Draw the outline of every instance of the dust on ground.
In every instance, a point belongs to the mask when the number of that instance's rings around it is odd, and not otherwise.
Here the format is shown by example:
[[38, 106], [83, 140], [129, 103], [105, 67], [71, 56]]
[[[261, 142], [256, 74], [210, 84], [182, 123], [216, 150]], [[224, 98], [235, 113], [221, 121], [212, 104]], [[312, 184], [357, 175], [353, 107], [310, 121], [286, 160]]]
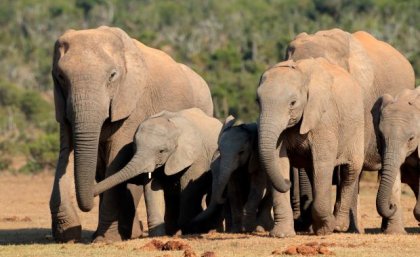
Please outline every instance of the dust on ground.
[[[420, 256], [420, 228], [412, 213], [415, 202], [415, 198], [411, 190], [403, 184], [402, 191], [402, 205], [407, 235], [384, 235], [379, 233], [380, 219], [375, 206], [376, 193], [378, 185], [375, 179], [363, 180], [361, 184], [361, 216], [367, 233], [362, 235], [356, 234], [336, 234], [325, 236], [317, 236], [306, 234], [300, 234], [292, 238], [280, 239], [268, 237], [268, 233], [241, 234], [213, 233], [201, 235], [149, 238], [144, 238], [122, 242], [93, 244], [89, 243], [90, 238], [97, 225], [98, 203], [97, 198], [94, 210], [88, 213], [79, 212], [83, 228], [83, 243], [71, 244], [57, 244], [53, 241], [50, 230], [49, 197], [52, 189], [53, 177], [50, 173], [43, 173], [35, 175], [15, 175], [7, 173], [0, 173], [0, 256], [84, 256], [93, 257], [122, 256], [140, 256], [151, 257], [160, 256], [185, 257], [204, 256], [208, 257], [237, 256], [298, 256], [306, 253], [315, 256], [329, 255], [334, 256]], [[138, 208], [139, 218], [147, 225], [143, 201]]]

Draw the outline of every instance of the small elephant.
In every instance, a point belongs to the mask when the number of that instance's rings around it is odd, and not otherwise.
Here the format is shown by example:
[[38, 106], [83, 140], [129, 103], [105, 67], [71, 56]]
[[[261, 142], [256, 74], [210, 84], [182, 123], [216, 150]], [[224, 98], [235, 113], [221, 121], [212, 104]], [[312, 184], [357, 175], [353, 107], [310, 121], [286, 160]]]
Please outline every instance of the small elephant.
[[271, 236], [282, 237], [295, 235], [292, 210], [290, 203], [290, 167], [302, 168], [314, 175], [312, 180], [314, 193], [312, 206], [313, 226], [315, 234], [329, 234], [335, 229], [337, 218], [331, 212], [331, 196], [333, 172], [336, 166], [345, 165], [345, 170], [342, 185], [339, 189], [339, 208], [342, 213], [348, 213], [354, 188], [363, 165], [364, 155], [364, 111], [362, 89], [349, 73], [340, 67], [332, 64], [324, 58], [300, 60], [296, 62], [291, 60], [279, 63], [263, 73], [257, 92], [260, 110], [259, 125], [259, 143], [260, 161], [263, 168], [267, 173], [273, 186], [274, 228], [270, 231]]
[[[404, 227], [403, 223], [400, 199], [401, 191], [401, 182], [406, 183], [410, 186], [417, 198], [417, 202], [414, 211], [415, 218], [420, 221], [419, 183], [420, 173], [420, 88], [412, 90], [404, 90], [394, 98], [387, 94], [382, 97], [382, 102], [380, 114], [379, 127], [382, 143], [382, 156], [383, 164], [380, 179], [380, 184], [377, 196], [376, 203], [378, 212], [384, 219], [382, 226], [382, 230], [386, 233], [406, 233]], [[388, 223], [386, 220], [392, 220]]]
[[211, 180], [210, 165], [214, 154], [217, 149], [217, 141], [222, 125], [220, 121], [207, 115], [197, 107], [176, 112], [164, 111], [145, 120], [139, 127], [134, 138], [134, 155], [130, 162], [120, 171], [95, 185], [95, 195], [105, 191], [112, 187], [144, 173], [151, 175], [150, 190], [145, 191], [145, 195], [149, 232], [150, 236], [160, 236], [166, 234], [173, 235], [180, 229], [185, 233], [184, 227], [196, 216], [202, 211], [202, 199], [211, 189]]
[[[209, 115], [213, 115], [213, 106], [210, 91], [205, 81], [197, 74], [185, 65], [178, 63], [162, 51], [149, 47], [130, 37], [122, 29], [103, 26], [95, 29], [81, 30], [69, 30], [59, 37], [55, 44], [52, 68], [52, 77], [54, 81], [54, 95], [56, 119], [60, 126], [60, 150], [50, 202], [50, 208], [52, 223], [52, 233], [55, 240], [63, 242], [80, 239], [82, 227], [72, 199], [75, 193], [79, 208], [83, 211], [92, 210], [94, 196], [93, 192], [95, 180], [99, 181], [111, 175], [126, 165], [132, 155], [132, 140], [136, 130], [141, 122], [152, 115], [164, 110], [175, 111], [196, 107], [201, 109]], [[106, 192], [101, 196], [98, 225], [94, 237], [94, 241], [109, 240], [113, 241], [139, 237], [142, 232], [135, 216], [141, 187], [122, 185]]]
[[258, 146], [257, 141], [258, 135], [256, 123], [244, 124], [233, 126], [235, 121], [233, 117], [226, 120], [219, 138], [218, 156], [212, 164], [212, 179], [213, 177], [211, 200], [209, 206], [205, 211], [195, 218], [192, 227], [198, 228], [203, 226], [199, 225], [207, 222], [207, 219], [216, 212], [216, 209], [223, 205], [226, 200], [224, 194], [226, 191], [231, 217], [231, 227], [226, 230], [230, 232], [251, 232], [257, 229], [257, 225], [259, 230], [270, 230], [273, 225], [273, 220], [271, 214], [272, 205], [271, 196], [271, 190], [268, 190], [266, 174], [260, 169], [258, 153]]

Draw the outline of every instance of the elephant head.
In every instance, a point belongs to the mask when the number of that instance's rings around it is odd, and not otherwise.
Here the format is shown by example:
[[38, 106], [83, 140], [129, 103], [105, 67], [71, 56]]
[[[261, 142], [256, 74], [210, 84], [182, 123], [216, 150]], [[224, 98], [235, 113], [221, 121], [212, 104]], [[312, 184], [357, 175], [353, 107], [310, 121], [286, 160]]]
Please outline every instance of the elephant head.
[[[412, 90], [406, 89], [394, 98], [387, 94], [382, 97], [382, 102], [379, 125], [379, 129], [382, 140], [382, 157], [383, 161], [381, 179], [376, 202], [378, 211], [383, 217], [388, 218], [392, 216], [396, 210], [396, 206], [391, 203], [391, 195], [392, 189], [401, 166], [407, 158], [417, 150], [418, 158], [420, 158], [420, 152], [419, 148], [420, 142], [420, 89]], [[420, 221], [420, 202], [418, 199], [414, 212], [416, 219]]]
[[176, 113], [164, 111], [145, 120], [139, 127], [134, 138], [134, 156], [130, 161], [123, 169], [95, 185], [94, 195], [97, 195], [140, 174], [153, 172], [158, 168], [164, 165], [164, 173], [169, 176], [182, 171], [193, 164], [198, 158], [203, 150], [203, 140], [195, 126], [188, 119]]
[[285, 130], [295, 126], [300, 126], [300, 134], [306, 134], [317, 126], [326, 108], [324, 104], [330, 100], [330, 90], [333, 80], [331, 75], [324, 70], [331, 65], [323, 58], [304, 60], [297, 62], [291, 60], [279, 63], [266, 71], [262, 76], [257, 91], [257, 100], [259, 104], [260, 110], [258, 129], [259, 131], [259, 141], [258, 139], [260, 161], [263, 168], [267, 173], [275, 189], [281, 192], [285, 192], [289, 190], [291, 185], [289, 181], [284, 179], [280, 172], [281, 168], [289, 170], [289, 167], [280, 167], [278, 159], [284, 157], [280, 149], [287, 139], [283, 137]]
[[250, 124], [243, 124], [236, 126], [225, 128], [225, 129], [220, 136], [219, 143], [219, 151], [220, 155], [219, 157], [220, 161], [216, 176], [214, 176], [213, 189], [212, 197], [219, 205], [224, 203], [223, 193], [228, 183], [233, 172], [243, 166], [247, 172], [255, 172], [258, 167], [257, 136], [257, 126], [254, 122]]
[[66, 32], [56, 41], [54, 52], [52, 74], [54, 82], [54, 93], [56, 116], [56, 120], [63, 125], [70, 127], [72, 132], [72, 144], [74, 148], [75, 168], [75, 182], [78, 207], [83, 211], [90, 211], [93, 206], [93, 188], [95, 176], [99, 140], [102, 127], [106, 120], [113, 122], [127, 118], [135, 109], [145, 81], [145, 68], [142, 61], [142, 56], [135, 40], [131, 39], [127, 34], [118, 28], [101, 27], [97, 29], [75, 31], [71, 30]]

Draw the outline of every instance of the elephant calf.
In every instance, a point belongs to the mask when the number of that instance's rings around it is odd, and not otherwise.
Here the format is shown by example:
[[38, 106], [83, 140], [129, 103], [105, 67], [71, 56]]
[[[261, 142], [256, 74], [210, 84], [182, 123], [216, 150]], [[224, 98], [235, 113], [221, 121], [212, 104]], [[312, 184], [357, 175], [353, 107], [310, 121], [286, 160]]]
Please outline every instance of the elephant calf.
[[195, 218], [191, 226], [199, 229], [205, 227], [200, 225], [206, 222], [225, 202], [225, 198], [224, 193], [227, 192], [227, 199], [230, 207], [231, 219], [231, 227], [226, 229], [228, 232], [251, 232], [258, 228], [268, 230], [272, 228], [273, 224], [273, 220], [271, 215], [272, 203], [270, 190], [267, 191], [267, 181], [266, 174], [260, 168], [258, 154], [258, 147], [257, 140], [258, 136], [256, 123], [244, 124], [233, 126], [235, 121], [232, 116], [232, 119], [227, 119], [220, 135], [219, 140], [219, 155], [214, 161], [211, 166], [213, 182], [211, 199], [209, 207], [203, 212]]
[[415, 193], [417, 201], [414, 211], [415, 218], [420, 221], [419, 183], [420, 173], [420, 153], [419, 149], [420, 139], [420, 88], [412, 90], [405, 89], [394, 98], [390, 95], [386, 94], [382, 97], [382, 104], [380, 113], [379, 130], [382, 139], [383, 153], [382, 157], [383, 163], [379, 189], [376, 202], [378, 212], [385, 219], [382, 223], [382, 229], [386, 233], [405, 233], [403, 224], [400, 200], [401, 189], [400, 184], [402, 182], [407, 183]]
[[120, 171], [102, 181], [95, 186], [95, 196], [112, 187], [126, 181], [143, 173], [150, 173], [151, 183], [147, 182], [145, 196], [149, 231], [149, 235], [154, 236], [169, 234], [175, 234], [180, 229], [185, 233], [184, 226], [202, 211], [202, 202], [204, 195], [210, 191], [211, 183], [210, 165], [214, 154], [217, 149], [217, 140], [223, 124], [216, 119], [209, 116], [197, 108], [193, 108], [175, 112], [164, 111], [145, 120], [139, 127], [134, 138], [134, 155], [130, 162]]

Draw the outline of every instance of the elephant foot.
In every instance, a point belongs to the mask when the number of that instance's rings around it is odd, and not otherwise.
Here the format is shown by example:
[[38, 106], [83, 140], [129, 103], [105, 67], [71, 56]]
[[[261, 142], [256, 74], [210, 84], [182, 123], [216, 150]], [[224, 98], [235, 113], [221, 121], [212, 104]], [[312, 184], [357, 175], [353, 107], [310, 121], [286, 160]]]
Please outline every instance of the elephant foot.
[[290, 224], [285, 225], [275, 224], [273, 228], [270, 232], [269, 235], [272, 237], [276, 237], [280, 238], [291, 237], [296, 235], [296, 233], [293, 227], [293, 224], [288, 225]]
[[394, 220], [383, 219], [382, 221], [381, 230], [386, 234], [407, 234], [407, 233], [402, 223]]
[[166, 234], [165, 224], [163, 223], [158, 225], [157, 225], [149, 228], [148, 235], [150, 237], [152, 237], [165, 236]]
[[55, 241], [60, 243], [73, 242], [78, 242], [81, 240], [81, 236], [82, 228], [80, 223], [77, 218], [76, 220], [69, 218], [69, 215], [64, 215], [61, 213], [56, 214], [52, 214], [52, 235]]
[[82, 229], [81, 225], [73, 225], [67, 226], [53, 221], [52, 224], [52, 233], [54, 240], [58, 243], [77, 242], [81, 241], [81, 235]]
[[103, 229], [102, 226], [98, 227], [98, 228], [92, 237], [92, 242], [95, 243], [105, 243], [123, 241], [121, 240], [126, 239], [128, 238], [123, 238], [122, 236], [119, 232], [116, 226], [111, 225], [108, 229]]
[[335, 219], [333, 215], [331, 215], [319, 221], [313, 223], [313, 229], [316, 235], [327, 235], [332, 234], [333, 230], [334, 232], [335, 224]]
[[338, 215], [335, 219], [335, 226], [334, 231], [337, 232], [344, 232], [348, 231], [350, 223], [349, 217], [344, 215]]
[[264, 227], [262, 225], [258, 225], [258, 227], [257, 225], [254, 231], [260, 233], [265, 232], [266, 231]]
[[257, 223], [255, 219], [249, 219], [249, 218], [244, 220], [243, 229], [244, 232], [251, 232], [255, 231], [256, 227], [257, 227]]

